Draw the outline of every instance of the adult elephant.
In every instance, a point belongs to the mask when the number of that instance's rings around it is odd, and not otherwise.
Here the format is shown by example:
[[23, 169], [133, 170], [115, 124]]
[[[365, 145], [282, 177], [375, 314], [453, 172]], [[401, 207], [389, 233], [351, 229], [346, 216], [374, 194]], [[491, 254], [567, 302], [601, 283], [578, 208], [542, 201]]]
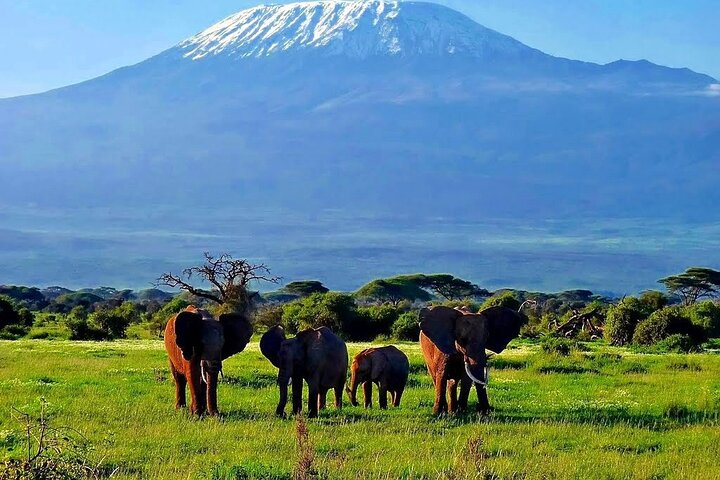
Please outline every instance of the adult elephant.
[[323, 327], [301, 331], [293, 338], [286, 338], [283, 327], [279, 325], [268, 330], [261, 338], [260, 347], [262, 352], [279, 371], [277, 380], [280, 392], [280, 398], [276, 410], [277, 416], [284, 416], [284, 411], [287, 400], [288, 385], [292, 382], [292, 412], [297, 415], [302, 409], [302, 395], [303, 379], [308, 385], [308, 414], [310, 418], [317, 417], [318, 410], [325, 407], [327, 391], [334, 390], [336, 408], [341, 408], [343, 391], [345, 383], [348, 364], [348, 354], [346, 344], [328, 328]]
[[[519, 335], [520, 328], [526, 319], [522, 313], [506, 307], [492, 307], [478, 313], [474, 313], [442, 306], [422, 309], [420, 313], [420, 344], [429, 373], [433, 380], [435, 392], [434, 414], [467, 410], [469, 391], [474, 383], [478, 397], [478, 411], [486, 415], [490, 410], [486, 388], [489, 376], [487, 362], [486, 349], [500, 354], [507, 346], [510, 341]], [[449, 397], [449, 404], [446, 398], [446, 390]]]
[[238, 314], [221, 314], [217, 320], [207, 311], [189, 306], [168, 321], [165, 330], [164, 343], [170, 362], [170, 367], [176, 389], [176, 409], [186, 406], [186, 385], [189, 386], [191, 402], [190, 410], [193, 414], [201, 415], [207, 411], [211, 415], [218, 415], [217, 398], [217, 383], [223, 360], [244, 350], [252, 334], [252, 327], [245, 316]]
[[353, 359], [351, 366], [351, 379], [348, 391], [352, 405], [357, 406], [357, 391], [358, 385], [363, 384], [364, 405], [366, 409], [371, 406], [372, 384], [377, 383], [379, 391], [379, 405], [381, 409], [387, 409], [387, 393], [391, 394], [393, 407], [398, 407], [409, 375], [409, 361], [407, 356], [395, 346], [384, 346], [382, 347], [372, 347], [359, 352]]

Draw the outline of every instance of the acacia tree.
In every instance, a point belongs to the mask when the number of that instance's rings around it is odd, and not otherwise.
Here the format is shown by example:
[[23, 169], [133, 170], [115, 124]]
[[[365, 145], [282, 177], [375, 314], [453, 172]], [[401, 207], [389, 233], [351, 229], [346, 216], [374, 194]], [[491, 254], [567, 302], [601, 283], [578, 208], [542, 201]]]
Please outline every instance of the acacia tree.
[[449, 274], [431, 274], [429, 275], [421, 275], [418, 281], [420, 286], [429, 290], [447, 300], [457, 300], [465, 298], [480, 297], [484, 297], [489, 295], [489, 291], [478, 286], [470, 282]]
[[385, 279], [377, 279], [370, 282], [360, 288], [354, 295], [358, 298], [374, 301], [387, 302], [397, 305], [403, 301], [408, 301], [413, 302], [417, 300], [422, 301], [429, 301], [430, 299], [428, 292], [419, 286], [416, 281], [408, 276], [401, 276]]
[[705, 297], [710, 297], [718, 293], [720, 289], [720, 272], [709, 268], [695, 267], [691, 267], [681, 274], [669, 276], [659, 280], [658, 282], [664, 284], [670, 294], [681, 296], [684, 305], [690, 305], [696, 303], [698, 299]]
[[[239, 312], [245, 312], [250, 305], [250, 293], [248, 288], [252, 282], [266, 282], [278, 284], [280, 278], [272, 275], [268, 267], [264, 263], [254, 264], [245, 259], [236, 259], [228, 254], [222, 254], [216, 257], [207, 252], [204, 252], [205, 261], [202, 265], [185, 268], [180, 276], [172, 273], [165, 273], [157, 279], [156, 285], [177, 288], [188, 292], [196, 296], [210, 300], [222, 306], [222, 308]], [[206, 282], [212, 286], [210, 291], [199, 288], [190, 283], [195, 279]]]

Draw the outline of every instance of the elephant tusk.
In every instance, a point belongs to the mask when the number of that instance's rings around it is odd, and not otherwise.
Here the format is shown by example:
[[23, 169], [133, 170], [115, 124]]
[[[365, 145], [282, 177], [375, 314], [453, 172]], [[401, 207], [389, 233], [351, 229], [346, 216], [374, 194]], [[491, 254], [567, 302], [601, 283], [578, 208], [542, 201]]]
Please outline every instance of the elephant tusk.
[[290, 377], [289, 379], [288, 377], [288, 382], [287, 384], [289, 387], [292, 383], [292, 377]]
[[205, 369], [203, 365], [201, 363], [201, 377], [203, 381], [207, 384], [209, 384]]
[[466, 362], [465, 365], [465, 369], [467, 374], [474, 383], [485, 386], [487, 384], [488, 372], [489, 371], [486, 366], [484, 374], [486, 378], [484, 382], [478, 379], [470, 372], [469, 366]]

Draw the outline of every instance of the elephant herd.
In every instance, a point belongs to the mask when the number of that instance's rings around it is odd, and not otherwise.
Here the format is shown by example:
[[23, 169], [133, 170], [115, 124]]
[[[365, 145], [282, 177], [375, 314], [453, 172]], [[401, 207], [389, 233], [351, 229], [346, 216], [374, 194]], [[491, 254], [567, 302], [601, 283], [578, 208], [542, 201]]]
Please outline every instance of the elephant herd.
[[[355, 355], [350, 366], [350, 385], [346, 387], [348, 353], [346, 343], [326, 327], [303, 330], [292, 338], [287, 338], [283, 327], [278, 325], [269, 329], [260, 340], [260, 351], [278, 370], [279, 401], [276, 410], [277, 416], [284, 416], [291, 385], [293, 415], [301, 412], [303, 382], [308, 384], [308, 417], [314, 417], [325, 407], [327, 392], [333, 390], [336, 408], [341, 408], [343, 393], [347, 392], [353, 405], [357, 405], [357, 388], [362, 384], [365, 408], [371, 406], [372, 384], [379, 386], [379, 408], [387, 408], [388, 392], [393, 406], [399, 407], [409, 373], [409, 358], [395, 346], [370, 347]], [[467, 409], [470, 390], [474, 384], [478, 397], [478, 411], [486, 415], [490, 410], [486, 389], [489, 377], [486, 350], [501, 353], [513, 338], [517, 337], [526, 317], [521, 313], [523, 305], [518, 311], [505, 307], [493, 307], [474, 313], [461, 309], [439, 306], [422, 309], [420, 313], [420, 344], [428, 371], [433, 380], [435, 395], [433, 413], [460, 412]], [[194, 414], [218, 415], [217, 384], [223, 360], [244, 350], [252, 335], [252, 328], [247, 318], [238, 314], [223, 314], [215, 318], [205, 310], [190, 306], [169, 320], [165, 330], [165, 344], [176, 389], [176, 409], [186, 406], [186, 386], [190, 391], [190, 411]]]

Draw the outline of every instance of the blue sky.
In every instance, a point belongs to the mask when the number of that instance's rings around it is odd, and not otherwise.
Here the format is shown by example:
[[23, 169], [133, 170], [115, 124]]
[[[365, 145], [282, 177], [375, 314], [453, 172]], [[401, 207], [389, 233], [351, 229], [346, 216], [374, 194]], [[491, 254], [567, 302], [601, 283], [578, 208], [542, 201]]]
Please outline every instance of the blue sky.
[[[0, 98], [42, 91], [92, 78], [124, 65], [135, 63], [163, 50], [230, 14], [261, 2], [256, 0], [52, 0], [0, 0]], [[550, 54], [583, 60], [605, 63], [618, 59], [645, 59], [668, 66], [685, 66], [720, 79], [720, 8], [715, 0], [437, 0], [442, 3], [465, 13], [479, 22]]]

